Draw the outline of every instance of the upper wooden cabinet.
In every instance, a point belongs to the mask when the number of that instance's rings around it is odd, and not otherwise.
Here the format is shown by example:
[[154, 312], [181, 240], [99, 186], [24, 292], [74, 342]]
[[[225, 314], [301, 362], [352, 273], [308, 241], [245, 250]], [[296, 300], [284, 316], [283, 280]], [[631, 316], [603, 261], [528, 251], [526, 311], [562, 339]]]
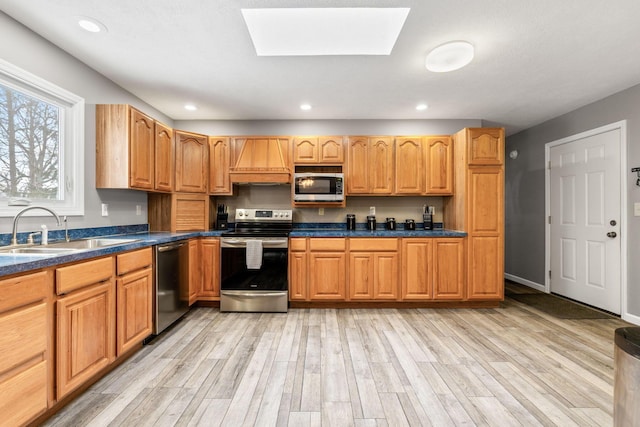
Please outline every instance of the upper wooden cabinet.
[[348, 144], [347, 177], [347, 195], [364, 194], [392, 194], [394, 177], [394, 142], [393, 137], [349, 137]]
[[504, 162], [504, 128], [468, 128], [466, 131], [466, 136], [468, 152], [468, 165], [502, 165]]
[[209, 229], [210, 219], [210, 197], [206, 194], [181, 193], [161, 194], [152, 193], [148, 195], [148, 218], [150, 231], [169, 231], [173, 232], [190, 231], [203, 231]]
[[342, 164], [344, 160], [343, 138], [340, 136], [316, 136], [312, 137], [298, 137], [294, 138], [293, 147], [293, 162], [296, 164]]
[[208, 148], [208, 136], [177, 130], [174, 133], [175, 137], [176, 161], [176, 180], [175, 191], [180, 192], [207, 193], [208, 165], [209, 167]]
[[[96, 105], [96, 188], [135, 189], [149, 191], [169, 192], [173, 190], [174, 151], [173, 140], [173, 130], [130, 106], [124, 104]], [[123, 167], [127, 169], [123, 174]]]
[[279, 137], [269, 136], [267, 137], [239, 137], [233, 138], [232, 145], [233, 150], [232, 155], [233, 161], [230, 170], [231, 183], [242, 183], [246, 182], [291, 183], [291, 176], [290, 139], [286, 137]]
[[426, 168], [425, 181], [425, 193], [428, 195], [451, 195], [454, 191], [454, 178], [453, 140], [451, 136], [426, 136], [424, 141]]
[[173, 130], [159, 122], [155, 122], [155, 180], [154, 187], [156, 191], [169, 192], [173, 191], [174, 183], [174, 145]]
[[233, 189], [230, 178], [231, 151], [230, 138], [226, 137], [217, 137], [209, 136], [209, 193], [219, 195], [232, 195]]
[[403, 137], [396, 138], [395, 187], [396, 194], [419, 194], [424, 193], [424, 170], [425, 166], [423, 141], [421, 137]]

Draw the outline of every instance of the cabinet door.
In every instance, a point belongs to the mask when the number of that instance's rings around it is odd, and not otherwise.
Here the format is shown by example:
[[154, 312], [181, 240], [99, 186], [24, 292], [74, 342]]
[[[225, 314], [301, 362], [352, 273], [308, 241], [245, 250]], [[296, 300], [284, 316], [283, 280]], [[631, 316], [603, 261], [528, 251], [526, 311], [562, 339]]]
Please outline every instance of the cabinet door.
[[116, 353], [118, 357], [140, 343], [152, 333], [153, 293], [153, 280], [152, 269], [149, 267], [138, 271], [121, 276], [116, 282], [117, 314], [116, 340], [117, 344]]
[[58, 299], [57, 304], [57, 365], [57, 398], [60, 399], [85, 382], [112, 362], [115, 357], [115, 310], [114, 283], [114, 279], [76, 291]]
[[353, 252], [349, 254], [349, 298], [353, 300], [362, 299], [369, 300], [373, 299], [374, 278], [374, 257], [372, 253], [362, 252]]
[[294, 163], [307, 163], [314, 164], [319, 162], [318, 137], [302, 137], [294, 139], [293, 154], [293, 159]]
[[175, 131], [176, 151], [176, 192], [186, 192], [205, 193], [207, 190], [208, 168], [208, 144], [206, 136], [180, 131]]
[[174, 141], [172, 129], [156, 121], [155, 126], [155, 191], [171, 192], [173, 190], [174, 170]]
[[467, 130], [468, 150], [468, 165], [502, 165], [504, 162], [504, 128], [471, 128]]
[[394, 190], [394, 149], [393, 138], [373, 138], [370, 142], [370, 149], [369, 156], [370, 160], [369, 167], [369, 172], [371, 176], [370, 183], [370, 194], [392, 194]]
[[346, 254], [343, 252], [319, 252], [315, 253], [311, 252], [309, 256], [310, 269], [309, 274], [309, 288], [311, 300], [341, 300], [345, 299], [346, 279], [345, 281], [346, 269]]
[[298, 251], [291, 251], [289, 255], [289, 300], [307, 300], [308, 298], [307, 284], [308, 262], [308, 256], [306, 252]]
[[209, 137], [209, 153], [210, 157], [209, 172], [209, 191], [211, 194], [232, 195], [232, 185], [230, 179], [230, 154], [231, 156], [230, 139], [227, 137]]
[[189, 306], [196, 302], [199, 291], [201, 287], [201, 282], [200, 257], [198, 239], [192, 239], [188, 241], [189, 247], [189, 294], [188, 296]]
[[440, 137], [426, 137], [424, 143], [425, 147], [426, 167], [426, 194], [448, 195], [453, 194], [453, 139], [449, 136], [444, 136]]
[[433, 245], [431, 239], [402, 239], [402, 270], [401, 274], [402, 300], [415, 300], [432, 299], [433, 294], [432, 291], [432, 271], [430, 265], [433, 253]]
[[154, 120], [131, 107], [130, 114], [130, 178], [129, 176], [131, 188], [150, 190], [154, 189], [154, 168], [155, 156], [154, 143], [155, 133]]
[[347, 187], [347, 195], [352, 194], [366, 194], [370, 192], [369, 159], [369, 149], [368, 138], [364, 137], [350, 137], [348, 145], [348, 150], [347, 177], [346, 181]]
[[420, 194], [424, 192], [424, 152], [421, 138], [417, 137], [396, 138], [395, 188], [396, 194]]
[[220, 292], [219, 290], [220, 286], [219, 280], [220, 276], [220, 241], [216, 238], [206, 238], [200, 240], [200, 278], [201, 282], [198, 294], [198, 299], [209, 300], [219, 300]]
[[321, 137], [319, 140], [318, 150], [319, 154], [319, 163], [332, 164], [342, 164], [344, 161], [344, 153], [342, 137]]
[[373, 268], [374, 277], [373, 284], [373, 299], [378, 300], [394, 300], [398, 299], [398, 271], [399, 267], [398, 262], [398, 252], [381, 252], [374, 254], [373, 261], [374, 259]]
[[463, 291], [466, 285], [465, 264], [465, 251], [463, 239], [448, 238], [434, 240], [434, 298], [438, 300], [460, 300], [464, 298]]

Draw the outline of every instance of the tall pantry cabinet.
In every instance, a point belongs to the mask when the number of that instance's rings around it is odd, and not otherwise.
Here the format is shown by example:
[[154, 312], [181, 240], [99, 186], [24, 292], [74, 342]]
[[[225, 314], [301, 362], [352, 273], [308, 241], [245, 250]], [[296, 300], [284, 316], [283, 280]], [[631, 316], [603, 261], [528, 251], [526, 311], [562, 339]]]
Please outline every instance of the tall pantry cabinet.
[[504, 296], [504, 128], [466, 128], [454, 135], [454, 149], [456, 162], [455, 175], [455, 195], [445, 199], [445, 227], [467, 232], [467, 300], [502, 300]]

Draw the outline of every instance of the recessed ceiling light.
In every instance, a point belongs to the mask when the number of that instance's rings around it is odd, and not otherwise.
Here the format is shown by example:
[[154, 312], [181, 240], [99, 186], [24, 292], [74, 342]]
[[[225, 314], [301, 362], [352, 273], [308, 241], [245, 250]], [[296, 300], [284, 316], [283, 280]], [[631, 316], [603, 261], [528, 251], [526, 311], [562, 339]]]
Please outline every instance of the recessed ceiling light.
[[197, 107], [195, 105], [191, 104], [187, 104], [183, 107], [187, 110], [190, 111], [196, 111], [197, 109]]
[[86, 17], [78, 17], [78, 25], [84, 30], [89, 32], [96, 33], [104, 31], [106, 32], [107, 30], [106, 26], [100, 22], [92, 18]]
[[301, 104], [300, 107], [301, 110], [305, 110], [306, 111], [311, 110], [312, 106], [309, 104]]
[[389, 55], [403, 26], [410, 9], [406, 8], [280, 8], [242, 9], [241, 11], [258, 56], [300, 56], [323, 55]]
[[447, 72], [459, 69], [470, 63], [473, 59], [474, 55], [474, 48], [471, 43], [464, 41], [454, 41], [446, 43], [435, 48], [427, 55], [426, 62], [426, 67], [429, 71], [436, 72]]
[[416, 110], [421, 111], [426, 110], [428, 107], [428, 105], [423, 103], [422, 104], [418, 104], [416, 107]]

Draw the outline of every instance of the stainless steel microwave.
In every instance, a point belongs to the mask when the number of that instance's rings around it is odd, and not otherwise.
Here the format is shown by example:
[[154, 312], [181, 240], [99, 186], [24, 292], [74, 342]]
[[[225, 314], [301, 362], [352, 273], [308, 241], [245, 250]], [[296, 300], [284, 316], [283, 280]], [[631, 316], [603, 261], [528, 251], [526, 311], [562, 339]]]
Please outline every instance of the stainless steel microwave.
[[340, 173], [294, 173], [294, 202], [340, 202], [344, 200], [344, 174]]

